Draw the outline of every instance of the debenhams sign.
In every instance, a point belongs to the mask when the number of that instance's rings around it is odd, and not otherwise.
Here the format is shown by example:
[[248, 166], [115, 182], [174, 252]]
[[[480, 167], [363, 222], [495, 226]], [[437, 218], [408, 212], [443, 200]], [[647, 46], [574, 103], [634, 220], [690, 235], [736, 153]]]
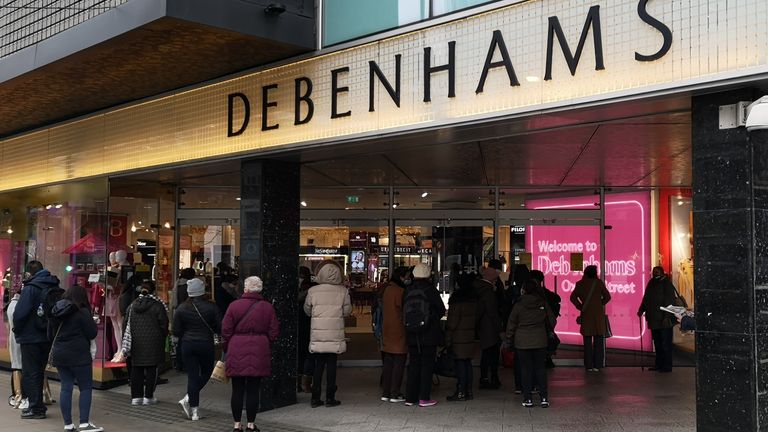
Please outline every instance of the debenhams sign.
[[565, 1], [545, 0], [522, 3], [457, 21], [254, 74], [231, 82], [219, 101], [226, 102], [226, 136], [233, 140], [256, 140], [256, 147], [309, 141], [376, 132], [389, 128], [412, 129], [488, 117], [529, 112], [546, 107], [563, 106], [668, 88], [687, 82], [713, 80], [727, 70], [746, 69], [760, 65], [759, 43], [740, 45], [737, 41], [718, 49], [719, 33], [736, 23], [727, 21], [729, 12], [700, 17], [700, 10], [718, 10], [723, 1], [674, 2], [667, 0]]

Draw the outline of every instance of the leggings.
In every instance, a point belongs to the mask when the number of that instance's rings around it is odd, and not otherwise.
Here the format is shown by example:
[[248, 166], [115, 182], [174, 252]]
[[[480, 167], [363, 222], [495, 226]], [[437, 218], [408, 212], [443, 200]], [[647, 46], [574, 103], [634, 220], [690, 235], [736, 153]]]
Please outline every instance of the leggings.
[[245, 398], [247, 421], [249, 424], [254, 422], [258, 411], [259, 403], [259, 389], [261, 377], [231, 377], [232, 387], [231, 408], [234, 422], [241, 422], [243, 407], [243, 402]]
[[189, 403], [191, 407], [198, 407], [199, 403], [200, 391], [208, 382], [213, 371], [215, 352], [214, 346], [211, 342], [205, 341], [186, 341], [183, 346], [182, 355], [188, 376], [187, 385], [187, 394], [189, 398]]
[[158, 366], [134, 366], [132, 368], [130, 380], [131, 392], [132, 399], [143, 398], [153, 399], [154, 391], [156, 387], [158, 375]]
[[79, 412], [81, 424], [89, 423], [89, 416], [91, 407], [92, 393], [92, 365], [88, 364], [87, 365], [66, 367], [57, 367], [61, 381], [60, 396], [60, 407], [65, 426], [73, 423], [72, 420], [72, 405], [74, 382], [77, 381], [79, 392]]

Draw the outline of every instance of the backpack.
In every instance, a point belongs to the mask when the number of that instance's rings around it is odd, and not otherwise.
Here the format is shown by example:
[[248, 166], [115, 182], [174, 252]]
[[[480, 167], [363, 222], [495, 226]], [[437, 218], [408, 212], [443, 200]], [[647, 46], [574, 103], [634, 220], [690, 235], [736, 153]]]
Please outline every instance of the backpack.
[[545, 298], [547, 302], [555, 317], [559, 317], [561, 308], [561, 298], [556, 294], [549, 290], [545, 288], [544, 289]]
[[47, 330], [49, 320], [52, 316], [52, 310], [55, 305], [62, 297], [65, 292], [59, 285], [46, 288], [42, 288], [40, 297], [41, 301], [38, 306], [36, 311], [34, 311], [36, 318], [35, 322], [36, 326], [39, 330]]
[[420, 288], [411, 288], [406, 293], [403, 305], [404, 323], [406, 331], [418, 333], [425, 330], [430, 325], [430, 303], [428, 298], [424, 289]]
[[377, 341], [381, 342], [383, 335], [383, 302], [380, 296], [377, 300], [375, 309], [373, 313], [372, 320], [373, 334]]

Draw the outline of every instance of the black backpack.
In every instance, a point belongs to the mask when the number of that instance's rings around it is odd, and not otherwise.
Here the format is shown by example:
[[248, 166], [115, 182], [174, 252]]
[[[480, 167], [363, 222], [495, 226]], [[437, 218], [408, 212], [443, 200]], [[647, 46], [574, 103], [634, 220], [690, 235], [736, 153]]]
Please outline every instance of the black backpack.
[[35, 319], [36, 327], [40, 330], [47, 330], [49, 321], [52, 317], [52, 310], [55, 305], [62, 297], [65, 291], [58, 285], [56, 286], [52, 286], [45, 288], [40, 288], [41, 292], [40, 297], [41, 301], [35, 311], [36, 321]]
[[403, 309], [404, 323], [406, 331], [418, 333], [423, 331], [430, 325], [430, 303], [424, 288], [415, 287], [408, 290], [406, 293], [403, 305]]

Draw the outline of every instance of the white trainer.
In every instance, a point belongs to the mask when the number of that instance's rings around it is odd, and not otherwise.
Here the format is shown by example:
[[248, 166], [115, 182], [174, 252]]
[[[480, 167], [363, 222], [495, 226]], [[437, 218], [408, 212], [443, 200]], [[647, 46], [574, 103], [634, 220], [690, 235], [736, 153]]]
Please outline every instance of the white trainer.
[[192, 418], [191, 417], [190, 407], [189, 402], [188, 395], [185, 395], [179, 402], [184, 412], [188, 419]]

